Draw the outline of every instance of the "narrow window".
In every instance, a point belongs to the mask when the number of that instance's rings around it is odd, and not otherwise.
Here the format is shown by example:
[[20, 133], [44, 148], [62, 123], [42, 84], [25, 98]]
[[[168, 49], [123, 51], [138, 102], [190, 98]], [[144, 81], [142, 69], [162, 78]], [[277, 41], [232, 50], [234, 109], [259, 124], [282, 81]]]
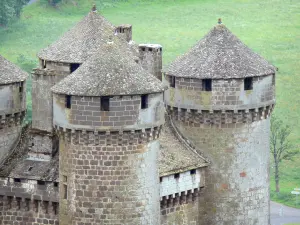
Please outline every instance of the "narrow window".
[[252, 90], [253, 88], [253, 78], [252, 77], [248, 77], [244, 79], [244, 90]]
[[21, 198], [20, 197], [16, 197], [17, 206], [17, 210], [20, 210], [21, 208]]
[[70, 95], [66, 95], [65, 104], [66, 108], [69, 108], [70, 110], [71, 106], [71, 96]]
[[21, 181], [21, 179], [19, 178], [14, 178], [14, 182], [20, 183]]
[[141, 109], [145, 109], [148, 108], [148, 95], [142, 95], [141, 98]]
[[58, 212], [57, 207], [58, 209], [58, 204], [56, 202], [52, 202], [53, 211], [54, 215], [57, 215], [57, 210]]
[[42, 65], [45, 70], [46, 67], [46, 60], [42, 60]]
[[21, 82], [19, 88], [19, 93], [23, 93], [23, 84]]
[[58, 182], [55, 182], [53, 183], [54, 187], [58, 187]]
[[152, 48], [149, 48], [149, 51], [152, 51]]
[[169, 77], [170, 81], [170, 87], [176, 88], [175, 87], [175, 76], [171, 76]]
[[109, 97], [101, 97], [101, 111], [109, 111], [109, 107], [110, 109], [109, 104]]
[[180, 173], [176, 173], [175, 175], [174, 173], [174, 178], [177, 179], [180, 177]]
[[28, 171], [31, 171], [33, 168], [31, 165], [28, 169]]
[[80, 64], [76, 63], [72, 63], [71, 65], [70, 63], [70, 72], [72, 73], [79, 68]]
[[30, 199], [25, 199], [25, 211], [29, 211], [30, 209]]
[[190, 171], [191, 176], [192, 175], [196, 174], [196, 169], [194, 169]]
[[142, 51], [145, 51], [145, 47], [144, 48], [143, 46]]
[[203, 79], [202, 81], [202, 85], [203, 91], [212, 91], [212, 79]]
[[39, 204], [38, 200], [34, 200], [35, 212], [38, 213], [39, 211]]
[[64, 199], [67, 199], [67, 184], [63, 184], [63, 193]]
[[163, 177], [160, 177], [160, 184], [163, 180]]

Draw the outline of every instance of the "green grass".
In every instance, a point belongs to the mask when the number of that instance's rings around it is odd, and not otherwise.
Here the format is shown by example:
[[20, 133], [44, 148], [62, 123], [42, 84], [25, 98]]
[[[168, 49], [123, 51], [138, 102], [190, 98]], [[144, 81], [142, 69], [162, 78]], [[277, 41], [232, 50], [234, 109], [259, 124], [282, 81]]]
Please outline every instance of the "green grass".
[[287, 225], [300, 225], [300, 223], [290, 223], [288, 224], [284, 224]]
[[[290, 139], [297, 149], [300, 144], [300, 109], [300, 61], [300, 0], [294, 0], [203, 0], [96, 0], [68, 0], [69, 4], [61, 5], [56, 9], [47, 7], [38, 3], [25, 7], [21, 20], [11, 24], [6, 28], [0, 29], [0, 53], [29, 72], [37, 63], [36, 55], [38, 51], [54, 41], [62, 34], [82, 18], [90, 9], [93, 3], [96, 2], [101, 13], [114, 24], [129, 23], [133, 25], [133, 39], [138, 43], [146, 42], [151, 43], [159, 43], [163, 45], [163, 60], [164, 66], [186, 51], [202, 37], [217, 23], [217, 19], [221, 17], [225, 25], [247, 45], [279, 68], [276, 79], [277, 97], [277, 105], [274, 113], [286, 123], [293, 127], [293, 132]], [[281, 196], [274, 195], [274, 180], [271, 172], [271, 195], [273, 199], [294, 207], [295, 202], [290, 192], [296, 187], [300, 187], [300, 155], [294, 162], [286, 161], [281, 164]], [[31, 101], [29, 96], [29, 106]]]

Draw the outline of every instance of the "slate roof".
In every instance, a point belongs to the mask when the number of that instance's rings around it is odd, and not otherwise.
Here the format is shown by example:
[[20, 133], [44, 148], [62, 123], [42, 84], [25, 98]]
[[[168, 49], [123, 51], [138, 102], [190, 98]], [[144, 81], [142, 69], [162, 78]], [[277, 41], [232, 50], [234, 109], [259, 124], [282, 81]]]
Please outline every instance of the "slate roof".
[[208, 166], [208, 162], [203, 158], [193, 149], [192, 149], [182, 141], [179, 135], [176, 131], [172, 125], [170, 120], [166, 114], [166, 121], [159, 139], [161, 147], [160, 146], [159, 169], [160, 176], [165, 176], [194, 169], [202, 167]]
[[106, 42], [109, 36], [114, 34], [115, 30], [114, 26], [102, 16], [95, 12], [89, 12], [89, 14], [81, 20], [81, 21], [62, 36], [55, 42], [46, 48], [42, 50], [38, 53], [38, 57], [45, 60], [61, 62], [72, 63], [82, 63], [96, 52], [103, 41]]
[[218, 79], [239, 78], [261, 76], [275, 73], [275, 67], [263, 58], [254, 52], [244, 44], [223, 24], [218, 24], [192, 48], [186, 53], [180, 56], [165, 69], [162, 71], [166, 74], [180, 77], [204, 79], [205, 78]]
[[162, 82], [141, 67], [141, 65], [137, 64], [130, 48], [120, 48], [120, 44], [121, 40], [114, 36], [110, 43], [107, 43], [101, 46], [98, 52], [92, 57], [84, 63], [74, 72], [55, 85], [52, 89], [54, 93], [83, 96], [100, 96], [123, 95], [141, 94], [162, 92], [165, 89]]
[[24, 81], [27, 77], [27, 73], [22, 70], [14, 64], [6, 59], [0, 55], [0, 84], [7, 84]]

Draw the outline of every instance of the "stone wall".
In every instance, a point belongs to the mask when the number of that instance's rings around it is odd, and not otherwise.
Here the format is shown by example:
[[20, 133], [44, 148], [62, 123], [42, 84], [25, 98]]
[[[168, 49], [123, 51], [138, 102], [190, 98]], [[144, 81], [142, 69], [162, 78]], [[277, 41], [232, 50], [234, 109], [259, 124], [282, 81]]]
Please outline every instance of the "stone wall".
[[1, 224], [6, 225], [12, 224], [21, 225], [33, 225], [40, 224], [38, 225], [51, 224], [58, 224], [58, 206], [59, 208], [58, 199], [58, 187], [54, 187], [52, 183], [48, 183], [44, 185], [38, 185], [37, 181], [31, 180], [26, 180], [22, 179], [15, 183], [13, 178], [2, 178], [0, 181], [1, 186], [0, 189], [0, 218]]
[[274, 104], [275, 100], [275, 94], [274, 75], [271, 75], [259, 77], [253, 77], [253, 90], [244, 90], [244, 79], [238, 79], [212, 80], [212, 91], [204, 91], [202, 87], [202, 79], [184, 78], [175, 77], [175, 88], [170, 86], [170, 76], [164, 75], [164, 83], [170, 87], [165, 93], [165, 101], [169, 106], [178, 108], [202, 110], [234, 110], [253, 109]]
[[200, 150], [202, 154], [210, 160], [211, 164], [206, 171], [205, 182], [206, 187], [199, 201], [199, 213], [202, 218], [198, 225], [217, 224], [244, 225], [269, 225], [269, 146], [270, 120], [265, 118], [251, 123], [245, 123], [241, 122], [219, 127], [208, 122], [199, 126], [193, 126], [178, 120], [175, 116], [174, 122], [183, 136], [187, 138]]
[[148, 107], [144, 109], [141, 109], [141, 96], [114, 96], [109, 99], [109, 111], [101, 111], [100, 104], [100, 97], [89, 97], [71, 96], [71, 109], [66, 108], [65, 104], [66, 100], [64, 95], [60, 95], [54, 94], [54, 124], [57, 126], [72, 129], [93, 129], [95, 128], [103, 130], [134, 129], [137, 127], [141, 129], [156, 126], [163, 123], [164, 119], [163, 102], [163, 94], [148, 94]]
[[162, 80], [162, 71], [161, 73], [162, 67], [162, 46], [158, 44], [140, 44], [139, 47], [139, 54], [140, 62], [139, 62], [145, 70], [146, 70], [155, 76], [160, 80]]
[[200, 224], [200, 221], [202, 217], [203, 216], [199, 214], [198, 200], [199, 201], [197, 197], [189, 196], [188, 199], [178, 199], [176, 203], [168, 205], [165, 205], [161, 204], [161, 220], [160, 224], [163, 225], [196, 225]]
[[[53, 128], [53, 116], [52, 101], [53, 101], [51, 89], [53, 86], [65, 77], [70, 74], [69, 64], [67, 65], [60, 65], [55, 67], [56, 64], [48, 62], [46, 62], [48, 66], [47, 69], [35, 69], [32, 75], [32, 128], [48, 132], [52, 132]], [[49, 68], [54, 69], [58, 70], [50, 70]]]
[[144, 133], [138, 132], [131, 132], [126, 134], [120, 133], [113, 134], [107, 133], [104, 137], [99, 134], [91, 132], [71, 132], [67, 133], [61, 130], [60, 134], [60, 225], [79, 224], [83, 223], [92, 225], [101, 224], [126, 224], [130, 225], [143, 224], [159, 224], [160, 217], [159, 198], [159, 187], [158, 160], [159, 143], [157, 139], [160, 131], [156, 128], [153, 133], [149, 130]]

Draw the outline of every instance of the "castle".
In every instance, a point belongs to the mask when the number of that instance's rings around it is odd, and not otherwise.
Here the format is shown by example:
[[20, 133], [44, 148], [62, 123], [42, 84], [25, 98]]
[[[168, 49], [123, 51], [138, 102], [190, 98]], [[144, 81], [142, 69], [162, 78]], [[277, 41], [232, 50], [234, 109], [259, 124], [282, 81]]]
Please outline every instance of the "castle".
[[219, 21], [193, 48], [162, 70], [162, 46], [155, 44], [135, 44], [132, 40], [132, 25], [114, 26], [93, 9], [89, 14], [54, 43], [39, 52], [39, 67], [32, 71], [32, 126], [22, 124], [26, 111], [26, 74], [0, 55], [0, 224], [34, 225], [41, 224], [79, 225], [114, 224], [138, 225], [269, 225], [269, 146], [270, 116], [275, 104], [275, 67], [247, 47]]

